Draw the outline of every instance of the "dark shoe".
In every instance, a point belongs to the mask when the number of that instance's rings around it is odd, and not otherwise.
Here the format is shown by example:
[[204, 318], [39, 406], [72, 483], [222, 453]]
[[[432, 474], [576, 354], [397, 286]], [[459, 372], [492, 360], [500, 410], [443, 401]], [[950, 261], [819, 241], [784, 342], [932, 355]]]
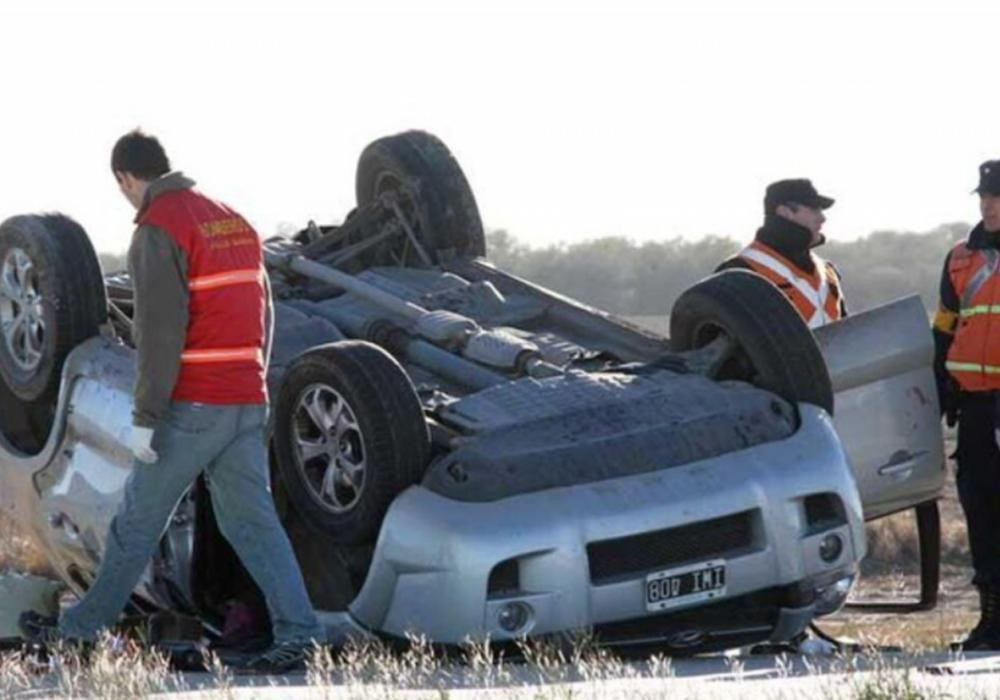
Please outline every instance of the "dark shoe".
[[951, 645], [951, 650], [959, 652], [1000, 650], [1000, 585], [981, 585], [979, 589], [981, 617], [974, 629], [970, 632], [966, 639]]
[[53, 645], [61, 641], [62, 637], [58, 630], [58, 618], [45, 616], [33, 610], [29, 610], [21, 613], [18, 619], [18, 625], [25, 640], [36, 644]]
[[260, 674], [278, 674], [305, 669], [305, 657], [312, 644], [298, 642], [281, 642], [275, 644], [264, 652], [253, 657], [238, 667], [238, 671], [245, 673]]
[[84, 652], [89, 651], [92, 645], [88, 642], [76, 638], [64, 636], [58, 629], [58, 619], [42, 615], [34, 611], [29, 610], [21, 613], [17, 622], [22, 635], [28, 644], [50, 651], [60, 648]]

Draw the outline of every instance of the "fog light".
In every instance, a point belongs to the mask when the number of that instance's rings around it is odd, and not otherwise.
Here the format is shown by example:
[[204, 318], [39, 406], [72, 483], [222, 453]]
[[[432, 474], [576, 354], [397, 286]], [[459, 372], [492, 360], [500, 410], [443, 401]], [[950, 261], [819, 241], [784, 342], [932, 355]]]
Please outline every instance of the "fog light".
[[831, 563], [837, 560], [841, 555], [843, 551], [843, 541], [839, 534], [829, 534], [822, 539], [819, 546], [819, 556], [824, 562]]
[[499, 609], [497, 615], [497, 621], [499, 625], [505, 632], [514, 633], [526, 626], [530, 619], [532, 610], [529, 605], [521, 602], [513, 602], [502, 605]]

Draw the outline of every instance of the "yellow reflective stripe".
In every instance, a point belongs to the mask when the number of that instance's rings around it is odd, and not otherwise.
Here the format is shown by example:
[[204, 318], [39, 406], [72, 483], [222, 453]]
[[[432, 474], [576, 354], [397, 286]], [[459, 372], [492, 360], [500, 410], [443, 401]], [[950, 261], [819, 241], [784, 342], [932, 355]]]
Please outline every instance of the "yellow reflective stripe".
[[188, 350], [182, 352], [181, 358], [182, 362], [191, 363], [206, 363], [240, 361], [254, 361], [263, 364], [263, 354], [261, 348], [254, 346], [249, 347]]
[[939, 308], [934, 319], [934, 328], [942, 332], [952, 334], [956, 326], [959, 314], [944, 308]]
[[976, 363], [972, 363], [948, 361], [944, 364], [949, 371], [960, 372], [973, 372], [989, 374], [1000, 374], [1000, 366], [988, 365], [984, 365]]
[[189, 288], [193, 291], [197, 291], [215, 288], [237, 284], [260, 282], [262, 276], [259, 267], [254, 269], [236, 270], [196, 277], [189, 280]]
[[961, 310], [961, 315], [963, 318], [976, 315], [989, 314], [1000, 314], [1000, 305], [991, 305], [983, 304], [966, 308]]

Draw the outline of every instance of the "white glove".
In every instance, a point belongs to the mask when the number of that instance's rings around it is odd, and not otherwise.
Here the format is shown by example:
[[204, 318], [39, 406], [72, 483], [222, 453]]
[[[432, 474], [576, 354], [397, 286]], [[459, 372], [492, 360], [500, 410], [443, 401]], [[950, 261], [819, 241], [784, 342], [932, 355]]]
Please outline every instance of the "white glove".
[[133, 425], [129, 437], [128, 446], [135, 458], [142, 462], [149, 464], [155, 463], [158, 459], [158, 455], [151, 447], [154, 432], [153, 428], [137, 426]]

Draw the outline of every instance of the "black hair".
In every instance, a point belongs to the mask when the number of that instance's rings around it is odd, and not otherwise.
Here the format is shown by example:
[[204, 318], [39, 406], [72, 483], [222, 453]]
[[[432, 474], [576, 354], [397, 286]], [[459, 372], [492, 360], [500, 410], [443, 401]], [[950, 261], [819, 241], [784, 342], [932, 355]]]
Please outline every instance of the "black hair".
[[146, 134], [139, 129], [135, 129], [118, 139], [112, 150], [111, 167], [113, 173], [128, 173], [139, 179], [151, 181], [170, 171], [170, 162], [162, 146], [156, 137]]

